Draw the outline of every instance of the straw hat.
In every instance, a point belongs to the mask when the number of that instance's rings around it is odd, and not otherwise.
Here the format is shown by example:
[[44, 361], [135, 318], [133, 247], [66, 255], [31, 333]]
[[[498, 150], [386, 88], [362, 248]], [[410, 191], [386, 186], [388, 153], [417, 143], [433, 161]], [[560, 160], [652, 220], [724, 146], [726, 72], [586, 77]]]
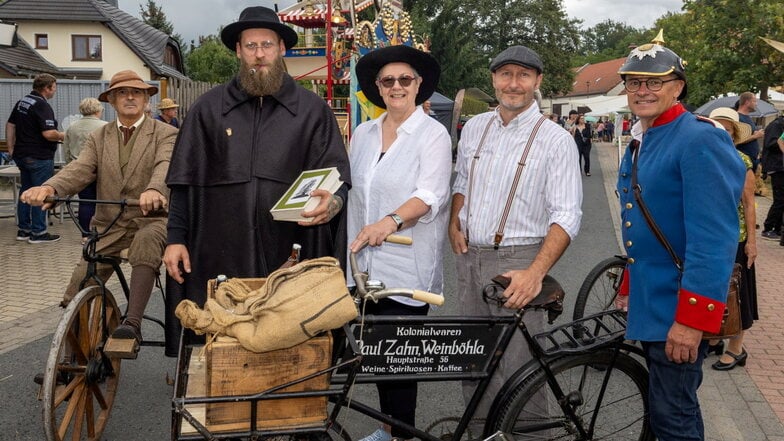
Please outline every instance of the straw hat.
[[710, 114], [708, 118], [716, 120], [725, 120], [731, 122], [735, 129], [735, 135], [733, 138], [734, 145], [742, 144], [749, 141], [752, 136], [752, 129], [748, 124], [740, 122], [738, 112], [728, 107], [715, 108]]
[[168, 98], [164, 98], [158, 103], [157, 108], [159, 110], [163, 110], [173, 108], [178, 108], [180, 104], [176, 104], [172, 99]]
[[140, 76], [135, 72], [131, 70], [123, 70], [113, 75], [111, 79], [109, 88], [100, 94], [98, 98], [100, 102], [108, 102], [108, 94], [113, 90], [126, 87], [131, 88], [146, 90], [150, 97], [158, 93], [158, 88], [144, 82]]

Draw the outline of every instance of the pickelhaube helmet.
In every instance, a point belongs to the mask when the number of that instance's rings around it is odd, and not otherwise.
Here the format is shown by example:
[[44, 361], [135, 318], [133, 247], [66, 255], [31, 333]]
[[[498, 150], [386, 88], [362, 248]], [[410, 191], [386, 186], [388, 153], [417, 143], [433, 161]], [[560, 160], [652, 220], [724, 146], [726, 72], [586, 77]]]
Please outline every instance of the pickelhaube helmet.
[[677, 76], [684, 81], [684, 87], [678, 98], [681, 101], [686, 95], [687, 91], [686, 82], [685, 67], [687, 63], [679, 56], [668, 48], [664, 47], [663, 31], [661, 29], [659, 33], [651, 42], [635, 48], [631, 51], [626, 61], [617, 72], [625, 81], [625, 76], [630, 74], [654, 76], [662, 76], [673, 74]]

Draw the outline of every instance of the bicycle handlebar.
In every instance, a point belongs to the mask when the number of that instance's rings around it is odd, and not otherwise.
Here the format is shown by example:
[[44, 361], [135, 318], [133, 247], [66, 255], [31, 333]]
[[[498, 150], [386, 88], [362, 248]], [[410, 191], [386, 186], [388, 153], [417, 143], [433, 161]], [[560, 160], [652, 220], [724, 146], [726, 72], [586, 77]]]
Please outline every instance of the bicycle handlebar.
[[[368, 291], [366, 284], [368, 278], [368, 274], [357, 269], [358, 265], [356, 261], [356, 253], [352, 252], [349, 257], [352, 274], [357, 288], [357, 293], [360, 298], [373, 300], [375, 302], [383, 298], [390, 296], [400, 296], [407, 297], [430, 304], [439, 306], [444, 304], [444, 299], [441, 295], [421, 290], [401, 288], [396, 288]], [[406, 245], [412, 245], [413, 239], [409, 237], [396, 235], [389, 235], [384, 242]]]
[[133, 207], [138, 207], [140, 204], [138, 199], [109, 200], [85, 199], [81, 198], [77, 200], [72, 199], [71, 197], [48, 196], [44, 199], [44, 203], [51, 203], [55, 204], [63, 202], [67, 204], [73, 201], [80, 202], [92, 203], [101, 204], [106, 204], [121, 205]]

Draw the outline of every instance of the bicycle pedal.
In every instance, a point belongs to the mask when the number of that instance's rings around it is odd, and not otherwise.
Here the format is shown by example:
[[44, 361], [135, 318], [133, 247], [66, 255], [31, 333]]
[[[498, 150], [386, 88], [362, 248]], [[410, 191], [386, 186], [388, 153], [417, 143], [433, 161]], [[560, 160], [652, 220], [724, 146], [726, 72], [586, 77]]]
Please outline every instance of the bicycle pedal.
[[104, 347], [103, 351], [109, 358], [132, 359], [136, 359], [139, 351], [140, 346], [137, 340], [132, 338], [124, 339], [109, 337]]

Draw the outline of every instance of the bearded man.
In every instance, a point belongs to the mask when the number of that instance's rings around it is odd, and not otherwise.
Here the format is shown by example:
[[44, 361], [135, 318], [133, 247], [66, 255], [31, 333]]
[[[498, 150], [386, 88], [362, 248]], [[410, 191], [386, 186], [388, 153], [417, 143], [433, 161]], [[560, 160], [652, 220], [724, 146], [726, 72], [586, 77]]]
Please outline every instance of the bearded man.
[[[243, 10], [238, 21], [228, 25], [221, 31], [221, 39], [241, 60], [240, 72], [236, 77], [202, 95], [194, 104], [181, 128], [166, 181], [171, 190], [167, 245], [164, 260], [170, 278], [167, 282], [167, 355], [176, 356], [180, 325], [172, 312], [181, 300], [188, 299], [204, 306], [207, 280], [221, 273], [230, 277], [265, 277], [285, 262], [295, 242], [302, 245], [301, 257], [305, 259], [331, 255], [345, 261], [346, 240], [345, 217], [341, 212], [351, 183], [346, 150], [334, 115], [323, 99], [299, 86], [286, 72], [283, 54], [297, 43], [297, 33], [281, 22], [274, 11], [265, 7], [250, 7]], [[333, 195], [319, 189], [310, 194], [322, 197], [318, 208], [302, 214], [313, 221], [297, 223], [274, 221], [269, 210], [303, 171], [336, 166], [345, 184]]]

